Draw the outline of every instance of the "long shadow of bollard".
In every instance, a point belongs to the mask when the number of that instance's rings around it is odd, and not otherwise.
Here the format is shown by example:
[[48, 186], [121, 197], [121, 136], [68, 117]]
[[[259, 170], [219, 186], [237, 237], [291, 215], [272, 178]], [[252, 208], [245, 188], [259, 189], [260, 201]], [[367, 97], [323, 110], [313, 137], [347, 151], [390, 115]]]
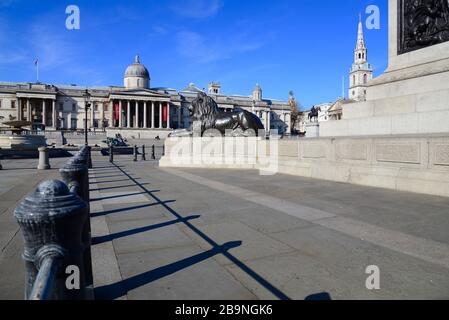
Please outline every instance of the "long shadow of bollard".
[[107, 242], [141, 233], [158, 229], [173, 225], [187, 221], [196, 219], [200, 218], [200, 215], [194, 215], [182, 219], [178, 219], [165, 222], [148, 226], [137, 228], [116, 233], [104, 236], [92, 238], [92, 245], [96, 245]]
[[[213, 253], [212, 256], [220, 253], [233, 263], [267, 290], [279, 299], [284, 300], [290, 300], [290, 298], [260, 275], [253, 270], [229, 252], [229, 249], [217, 253], [215, 248], [223, 248], [203, 232], [188, 221], [181, 222], [215, 249], [208, 251], [209, 254]], [[166, 201], [163, 201], [155, 195], [142, 184], [136, 180], [122, 168], [117, 168], [139, 187], [144, 191], [159, 204], [162, 206], [175, 217], [180, 220], [185, 219], [177, 212], [168, 205]], [[132, 288], [137, 288], [133, 286], [140, 282], [136, 281], [126, 282], [128, 280], [122, 280], [121, 285], [132, 283], [133, 284]], [[122, 291], [123, 294], [116, 297], [120, 297], [127, 293]], [[198, 256], [204, 257], [204, 253]], [[108, 287], [117, 289], [117, 287], [111, 287], [112, 285]], [[156, 279], [152, 280], [153, 281], [161, 278], [160, 276]]]
[[174, 200], [169, 200], [162, 202], [163, 203], [158, 202], [147, 204], [140, 205], [129, 207], [116, 209], [105, 211], [95, 213], [91, 214], [91, 218], [97, 217], [104, 216], [116, 213], [127, 212], [134, 210], [145, 208], [152, 207], [167, 203], [172, 203], [177, 201]]
[[234, 248], [241, 246], [242, 242], [240, 241], [235, 241], [226, 243], [220, 246], [219, 245], [215, 246], [210, 250], [164, 266], [132, 277], [113, 284], [100, 287], [95, 289], [95, 297], [99, 300], [111, 300], [119, 298], [125, 295], [130, 291], [175, 273], [211, 258], [216, 255], [225, 253]]

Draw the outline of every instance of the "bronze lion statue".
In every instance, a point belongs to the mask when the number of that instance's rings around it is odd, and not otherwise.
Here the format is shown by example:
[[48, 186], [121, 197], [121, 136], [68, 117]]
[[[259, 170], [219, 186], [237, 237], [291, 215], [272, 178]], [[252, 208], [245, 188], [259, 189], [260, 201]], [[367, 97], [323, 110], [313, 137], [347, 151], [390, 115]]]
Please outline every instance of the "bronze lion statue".
[[[265, 129], [259, 117], [252, 113], [241, 109], [238, 109], [231, 112], [224, 112], [220, 110], [216, 102], [209, 96], [202, 92], [201, 92], [195, 100], [193, 100], [189, 109], [191, 118], [194, 123], [201, 124], [201, 136], [208, 132], [214, 131], [221, 133], [222, 136], [231, 133], [232, 136], [259, 136]], [[193, 135], [193, 129], [191, 128], [188, 130], [176, 130], [169, 136], [174, 136]]]

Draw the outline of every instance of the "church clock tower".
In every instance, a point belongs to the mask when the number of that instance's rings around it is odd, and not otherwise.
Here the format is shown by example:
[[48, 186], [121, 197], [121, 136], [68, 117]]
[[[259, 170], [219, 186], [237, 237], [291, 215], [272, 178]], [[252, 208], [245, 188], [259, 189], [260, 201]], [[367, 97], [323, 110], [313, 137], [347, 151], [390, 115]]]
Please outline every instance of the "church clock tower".
[[354, 52], [354, 62], [352, 66], [350, 71], [349, 90], [349, 98], [356, 101], [364, 101], [366, 98], [366, 90], [367, 84], [373, 77], [373, 73], [372, 66], [368, 62], [368, 52], [365, 46], [363, 31], [363, 27], [361, 15], [359, 19], [358, 32], [358, 36], [356, 48]]

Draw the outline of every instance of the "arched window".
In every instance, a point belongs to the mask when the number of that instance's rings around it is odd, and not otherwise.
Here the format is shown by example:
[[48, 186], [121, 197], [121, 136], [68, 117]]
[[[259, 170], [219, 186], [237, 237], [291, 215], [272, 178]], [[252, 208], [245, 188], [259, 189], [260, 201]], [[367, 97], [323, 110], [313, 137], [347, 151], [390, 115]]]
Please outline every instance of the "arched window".
[[368, 80], [367, 75], [368, 74], [364, 74], [363, 78], [364, 84], [366, 84]]
[[354, 74], [353, 76], [353, 85], [357, 84], [356, 83], [356, 78]]
[[361, 59], [361, 53], [359, 53], [359, 59]]

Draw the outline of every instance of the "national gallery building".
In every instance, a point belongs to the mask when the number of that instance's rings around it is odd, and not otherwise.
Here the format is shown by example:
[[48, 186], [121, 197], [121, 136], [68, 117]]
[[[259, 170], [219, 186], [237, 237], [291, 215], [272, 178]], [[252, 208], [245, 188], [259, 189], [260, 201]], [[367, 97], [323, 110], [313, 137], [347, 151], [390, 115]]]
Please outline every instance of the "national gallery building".
[[[191, 84], [179, 93], [176, 89], [162, 88], [150, 88], [150, 75], [146, 67], [140, 63], [139, 55], [135, 57], [135, 62], [126, 69], [124, 77], [124, 87], [113, 86], [88, 88], [75, 85], [54, 85], [39, 83], [16, 83], [0, 82], [0, 123], [15, 120], [23, 120], [32, 122], [34, 127], [42, 127], [48, 130], [75, 130], [84, 128], [86, 96], [86, 89], [89, 97], [91, 108], [88, 109], [87, 117], [88, 127], [92, 130], [98, 129], [107, 131], [112, 134], [120, 133], [124, 136], [137, 136], [143, 138], [159, 135], [163, 137], [174, 129], [181, 129], [190, 127], [189, 105], [202, 90]], [[252, 112], [260, 117], [265, 128], [288, 133], [291, 131], [291, 112], [288, 102], [271, 100], [262, 98], [262, 89], [257, 84], [251, 96], [222, 95], [220, 83], [209, 83], [207, 94], [214, 99], [222, 110], [227, 111], [239, 108]]]

